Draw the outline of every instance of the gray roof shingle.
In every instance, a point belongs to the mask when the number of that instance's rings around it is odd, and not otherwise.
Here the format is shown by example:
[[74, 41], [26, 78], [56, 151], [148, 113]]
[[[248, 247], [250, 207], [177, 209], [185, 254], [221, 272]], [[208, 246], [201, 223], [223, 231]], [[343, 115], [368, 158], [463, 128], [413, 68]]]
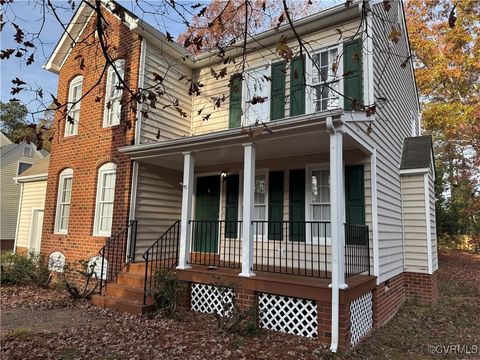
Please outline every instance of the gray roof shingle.
[[430, 135], [426, 135], [424, 136], [413, 137], [405, 138], [404, 141], [401, 161], [400, 168], [402, 170], [411, 169], [415, 169], [428, 168], [431, 164], [433, 152], [432, 143], [432, 139]]

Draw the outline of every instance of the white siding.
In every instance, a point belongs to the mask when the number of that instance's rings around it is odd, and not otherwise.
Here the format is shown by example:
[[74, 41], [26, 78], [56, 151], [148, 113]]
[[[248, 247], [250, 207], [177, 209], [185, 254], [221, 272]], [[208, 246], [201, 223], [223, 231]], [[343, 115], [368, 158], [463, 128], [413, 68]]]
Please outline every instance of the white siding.
[[[192, 99], [188, 94], [188, 90], [190, 85], [186, 80], [192, 78], [192, 70], [183, 64], [183, 59], [175, 59], [148, 41], [144, 41], [145, 51], [144, 88], [149, 89], [155, 92], [154, 87], [159, 84], [154, 79], [154, 73], [158, 74], [164, 78], [163, 85], [167, 91], [163, 96], [158, 94], [157, 95], [158, 102], [154, 108], [147, 103], [142, 105], [142, 109], [148, 113], [148, 117], [141, 116], [141, 129], [140, 142], [143, 143], [155, 142], [190, 135], [191, 123]], [[179, 99], [179, 106], [183, 111], [187, 113], [187, 117], [183, 117], [171, 104], [175, 99]], [[156, 138], [160, 130], [160, 139]], [[186, 78], [182, 80], [178, 80], [182, 77]], [[161, 86], [159, 90], [165, 90]]]
[[140, 164], [138, 173], [135, 217], [138, 222], [136, 254], [139, 260], [141, 260], [141, 256], [175, 221], [180, 220], [181, 210], [181, 203], [182, 189], [180, 184], [182, 180], [182, 176], [181, 172], [155, 166]]
[[32, 219], [32, 209], [44, 209], [47, 181], [38, 181], [36, 182], [28, 182], [23, 184], [23, 190], [19, 215], [16, 244], [17, 247], [23, 247], [28, 248], [30, 245], [30, 234]]
[[428, 248], [427, 243], [425, 201], [424, 186], [424, 174], [416, 174], [414, 175], [402, 175], [402, 182], [403, 214], [404, 223], [403, 225], [404, 231], [405, 265], [405, 271], [412, 272], [417, 272], [428, 273]]
[[430, 218], [431, 235], [432, 267], [433, 271], [438, 270], [438, 260], [437, 239], [436, 224], [435, 201], [434, 178], [434, 174], [431, 166], [428, 175], [429, 194]]
[[[378, 208], [379, 264], [380, 272], [378, 281], [383, 282], [403, 272], [403, 256], [401, 198], [399, 169], [403, 142], [404, 138], [411, 136], [411, 122], [412, 112], [417, 112], [417, 99], [414, 81], [410, 67], [402, 68], [401, 64], [408, 55], [408, 44], [404, 31], [397, 45], [387, 38], [392, 25], [379, 17], [390, 19], [399, 29], [400, 25], [397, 21], [398, 7], [393, 5], [389, 12], [385, 12], [381, 3], [373, 6], [374, 11], [378, 16], [373, 17], [374, 57], [374, 90], [376, 99], [383, 97], [388, 100], [377, 103], [376, 119], [372, 126], [372, 133], [367, 136], [367, 124], [358, 123], [346, 125], [354, 132], [376, 147], [377, 151], [377, 196]], [[391, 55], [388, 53], [405, 54], [405, 57]]]
[[[13, 178], [17, 177], [18, 163], [21, 162], [33, 164], [43, 157], [35, 150], [33, 145], [22, 144], [18, 145], [12, 144], [1, 148], [0, 159], [1, 186], [0, 205], [1, 209], [0, 239], [5, 240], [14, 240], [15, 238], [20, 192], [20, 185], [16, 184]], [[32, 147], [32, 157], [23, 157], [23, 147]]]

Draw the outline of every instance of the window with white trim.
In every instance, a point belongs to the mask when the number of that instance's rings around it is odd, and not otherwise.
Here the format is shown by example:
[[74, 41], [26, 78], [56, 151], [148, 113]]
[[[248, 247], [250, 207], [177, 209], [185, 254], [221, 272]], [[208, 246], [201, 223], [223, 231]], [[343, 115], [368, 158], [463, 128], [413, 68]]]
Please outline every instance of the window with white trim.
[[33, 164], [21, 162], [19, 162], [18, 166], [17, 175], [19, 175], [21, 174], [32, 166]]
[[58, 233], [66, 234], [68, 230], [68, 225], [70, 212], [71, 202], [72, 183], [73, 179], [73, 169], [66, 169], [60, 174], [59, 183], [58, 194], [56, 211], [55, 232]]
[[268, 66], [247, 71], [245, 74], [246, 92], [244, 110], [245, 117], [242, 125], [245, 126], [258, 123], [267, 122], [270, 120], [270, 80], [269, 80], [271, 68]]
[[107, 73], [107, 78], [105, 98], [105, 106], [103, 127], [108, 127], [120, 124], [122, 106], [121, 102], [123, 93], [123, 86], [121, 81], [124, 77], [124, 60], [122, 59], [114, 62], [114, 66], [109, 66]]
[[309, 79], [310, 86], [308, 90], [309, 94], [308, 99], [311, 112], [323, 111], [340, 108], [341, 106], [339, 93], [341, 92], [340, 85], [340, 77], [339, 72], [340, 60], [338, 55], [339, 51], [337, 46], [321, 50], [313, 54], [313, 62], [309, 59], [310, 74]]
[[[315, 168], [310, 170], [309, 176], [310, 180], [310, 192], [308, 201], [309, 207], [310, 220], [315, 221], [330, 222], [331, 218], [330, 189], [330, 175], [328, 169], [321, 169]], [[322, 240], [322, 239], [331, 237], [331, 226], [329, 222], [328, 224], [322, 224], [313, 227], [313, 232], [312, 237]]]
[[93, 235], [102, 236], [110, 236], [112, 223], [114, 202], [115, 185], [116, 177], [116, 165], [113, 163], [107, 163], [100, 168], [98, 174], [96, 205]]
[[78, 134], [78, 126], [80, 119], [80, 108], [81, 102], [80, 100], [82, 96], [83, 76], [80, 75], [76, 77], [70, 82], [68, 98], [68, 110], [65, 127], [65, 131], [64, 136], [70, 136]]

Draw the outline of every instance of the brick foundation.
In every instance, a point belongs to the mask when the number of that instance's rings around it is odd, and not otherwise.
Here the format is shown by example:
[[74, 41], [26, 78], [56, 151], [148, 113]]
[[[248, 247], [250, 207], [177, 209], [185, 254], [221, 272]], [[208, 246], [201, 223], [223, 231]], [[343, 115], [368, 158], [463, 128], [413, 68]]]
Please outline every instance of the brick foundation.
[[373, 305], [374, 327], [378, 328], [383, 325], [395, 315], [398, 310], [405, 301], [406, 300], [404, 286], [404, 274], [402, 273], [377, 286], [373, 292]]
[[243, 289], [238, 288], [236, 289], [235, 290], [235, 297], [236, 303], [240, 309], [247, 309], [253, 306], [256, 302], [256, 295], [254, 291]]
[[416, 302], [420, 304], [429, 305], [434, 304], [438, 299], [439, 294], [438, 291], [437, 276], [438, 270], [431, 275], [419, 273], [410, 273], [408, 272], [404, 273], [404, 277], [406, 298], [410, 301]]

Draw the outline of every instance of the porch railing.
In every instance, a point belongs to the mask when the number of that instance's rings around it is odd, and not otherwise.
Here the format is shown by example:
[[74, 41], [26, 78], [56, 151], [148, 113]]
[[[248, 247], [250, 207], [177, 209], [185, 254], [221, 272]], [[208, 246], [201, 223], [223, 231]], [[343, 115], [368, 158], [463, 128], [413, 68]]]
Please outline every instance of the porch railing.
[[364, 273], [368, 273], [370, 276], [370, 259], [369, 228], [365, 225], [361, 225], [345, 224], [345, 276], [348, 277]]
[[[134, 261], [131, 253], [135, 251], [135, 247], [137, 228], [137, 220], [132, 220], [126, 228], [116, 235], [110, 238], [104, 246], [99, 251], [99, 255], [101, 259], [99, 281], [99, 289], [100, 295], [108, 283], [115, 279], [118, 274], [129, 262]], [[129, 243], [130, 245], [130, 250], [126, 250]]]
[[241, 249], [242, 227], [242, 221], [192, 220], [189, 222], [191, 229], [191, 249], [190, 264], [197, 265], [211, 266], [229, 268], [241, 268]]
[[253, 221], [254, 235], [254, 270], [311, 277], [330, 278], [331, 262], [331, 230], [329, 222], [315, 221], [292, 222], [290, 221]]
[[144, 293], [144, 304], [146, 304], [148, 296], [152, 293], [152, 289], [156, 286], [156, 276], [158, 272], [166, 271], [170, 270], [176, 266], [178, 261], [178, 257], [180, 233], [180, 220], [178, 220], [173, 224], [150, 246], [151, 247], [144, 252], [143, 257], [145, 261]]

